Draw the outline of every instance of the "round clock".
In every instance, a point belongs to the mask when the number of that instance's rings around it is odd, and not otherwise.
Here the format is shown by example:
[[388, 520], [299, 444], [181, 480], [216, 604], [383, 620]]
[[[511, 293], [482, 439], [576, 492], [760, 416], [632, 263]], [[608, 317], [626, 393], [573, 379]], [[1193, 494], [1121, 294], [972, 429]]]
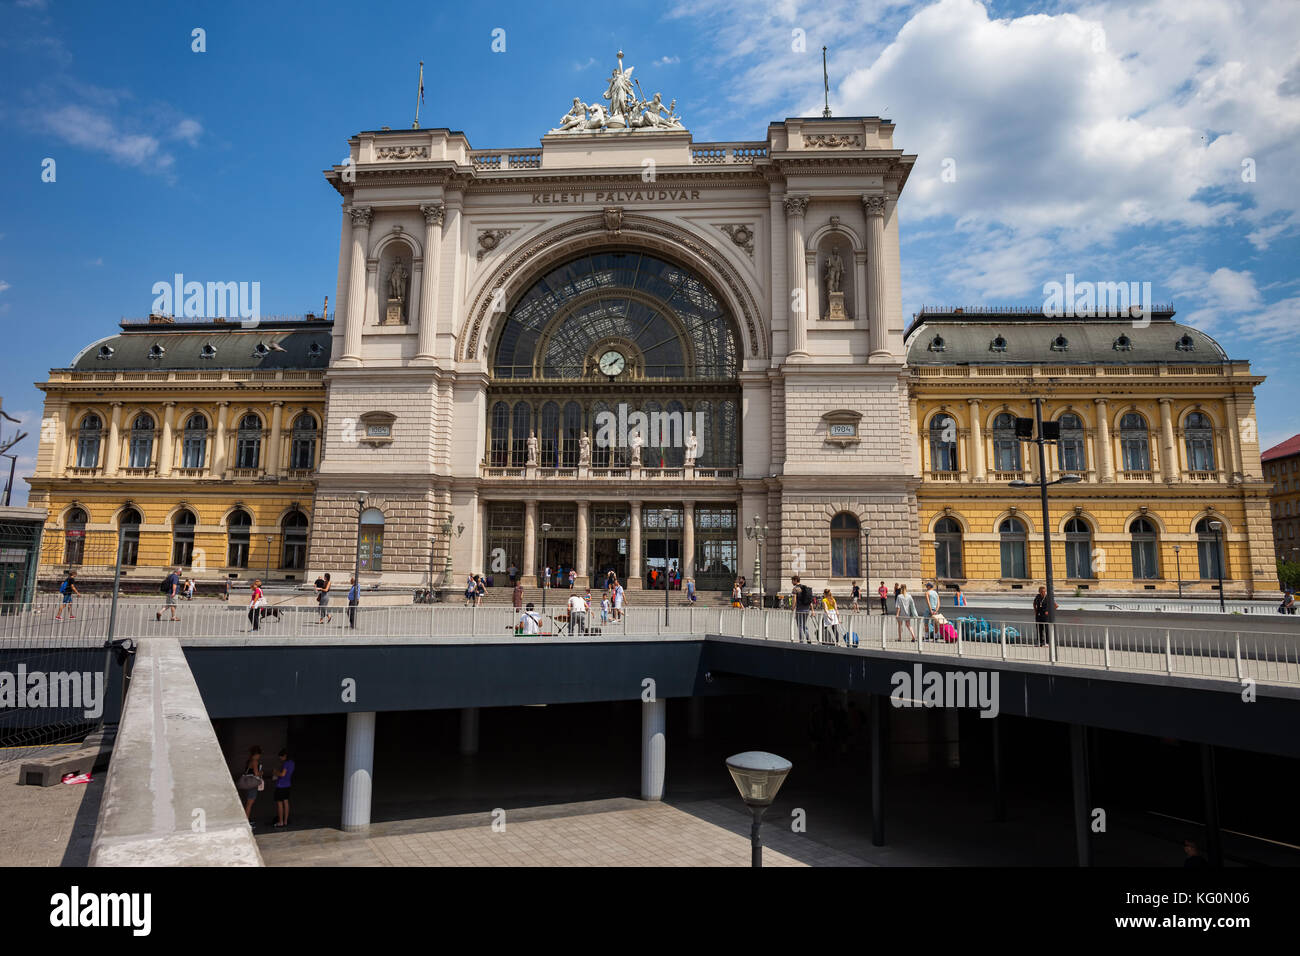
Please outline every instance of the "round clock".
[[610, 349], [601, 355], [598, 362], [599, 370], [604, 374], [611, 377], [621, 374], [626, 366], [626, 359], [619, 351]]

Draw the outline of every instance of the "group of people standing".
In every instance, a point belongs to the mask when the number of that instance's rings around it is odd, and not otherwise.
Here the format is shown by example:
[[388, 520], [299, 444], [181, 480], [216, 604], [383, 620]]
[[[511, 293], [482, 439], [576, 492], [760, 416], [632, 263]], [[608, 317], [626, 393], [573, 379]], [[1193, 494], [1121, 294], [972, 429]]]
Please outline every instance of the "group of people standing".
[[[266, 779], [262, 758], [262, 747], [255, 745], [249, 749], [243, 772], [236, 783], [243, 797], [246, 816], [250, 826], [255, 828], [256, 824], [252, 817], [252, 811], [259, 794], [264, 791]], [[296, 765], [287, 748], [282, 748], [278, 755], [280, 766], [273, 773], [276, 814], [275, 827], [288, 827], [292, 779]]]

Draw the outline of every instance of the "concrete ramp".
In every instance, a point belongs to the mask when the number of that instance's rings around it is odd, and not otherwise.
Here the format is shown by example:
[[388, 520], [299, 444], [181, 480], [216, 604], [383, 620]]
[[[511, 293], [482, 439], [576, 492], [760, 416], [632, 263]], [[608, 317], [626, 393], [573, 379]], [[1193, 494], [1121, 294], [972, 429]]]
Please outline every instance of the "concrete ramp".
[[263, 861], [243, 811], [243, 807], [196, 684], [177, 638], [145, 638], [140, 642], [105, 787], [90, 857], [91, 866], [262, 866]]

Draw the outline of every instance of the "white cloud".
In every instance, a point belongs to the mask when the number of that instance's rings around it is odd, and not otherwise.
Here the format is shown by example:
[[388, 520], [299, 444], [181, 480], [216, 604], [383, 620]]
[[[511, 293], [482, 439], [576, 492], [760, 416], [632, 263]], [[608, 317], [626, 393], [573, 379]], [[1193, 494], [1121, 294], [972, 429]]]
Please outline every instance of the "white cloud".
[[11, 288], [11, 284], [4, 280], [0, 280], [0, 292], [3, 292]]
[[675, 56], [669, 56], [665, 55], [654, 61], [654, 65], [659, 66], [674, 65], [680, 63], [680, 58]]
[[162, 150], [158, 139], [152, 135], [127, 133], [120, 129], [116, 121], [107, 114], [77, 105], [67, 105], [46, 113], [42, 117], [43, 124], [47, 130], [71, 145], [104, 153], [120, 164], [137, 167], [149, 167], [160, 170], [170, 167], [175, 158]]

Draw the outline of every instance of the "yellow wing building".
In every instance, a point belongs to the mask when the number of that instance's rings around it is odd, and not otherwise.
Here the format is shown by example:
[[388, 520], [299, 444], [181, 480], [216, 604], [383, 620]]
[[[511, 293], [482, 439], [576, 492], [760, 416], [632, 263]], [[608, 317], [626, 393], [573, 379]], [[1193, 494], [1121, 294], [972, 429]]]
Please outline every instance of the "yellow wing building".
[[302, 580], [306, 567], [316, 473], [323, 450], [324, 372], [330, 357], [330, 322], [310, 316], [296, 321], [264, 321], [249, 329], [219, 321], [179, 322], [156, 316], [145, 322], [123, 322], [119, 333], [90, 344], [38, 386], [46, 395], [36, 469], [30, 482], [29, 504], [48, 510], [39, 572], [45, 582], [72, 569], [87, 583], [111, 581], [121, 529], [124, 590], [154, 590], [169, 568], [179, 567], [209, 592], [228, 579]]
[[[1194, 328], [1173, 322], [1173, 309], [1157, 310], [1145, 318], [1050, 318], [1036, 310], [958, 310], [918, 313], [906, 333], [912, 429], [920, 452], [919, 518], [921, 567], [924, 577], [973, 592], [1035, 590], [1045, 574], [1037, 444], [1016, 435], [1016, 418], [1033, 418], [1039, 397], [1044, 420], [1060, 424], [1061, 440], [1046, 446], [1046, 477], [1077, 476], [1079, 482], [1049, 486], [1049, 527], [1057, 593], [1216, 594], [1221, 575], [1225, 595], [1239, 597], [1277, 590], [1268, 499], [1269, 485], [1262, 476], [1253, 394], [1263, 377], [1252, 375], [1248, 361], [1231, 359], [1215, 340]], [[1029, 481], [1034, 487], [1012, 488], [1012, 481]]]

